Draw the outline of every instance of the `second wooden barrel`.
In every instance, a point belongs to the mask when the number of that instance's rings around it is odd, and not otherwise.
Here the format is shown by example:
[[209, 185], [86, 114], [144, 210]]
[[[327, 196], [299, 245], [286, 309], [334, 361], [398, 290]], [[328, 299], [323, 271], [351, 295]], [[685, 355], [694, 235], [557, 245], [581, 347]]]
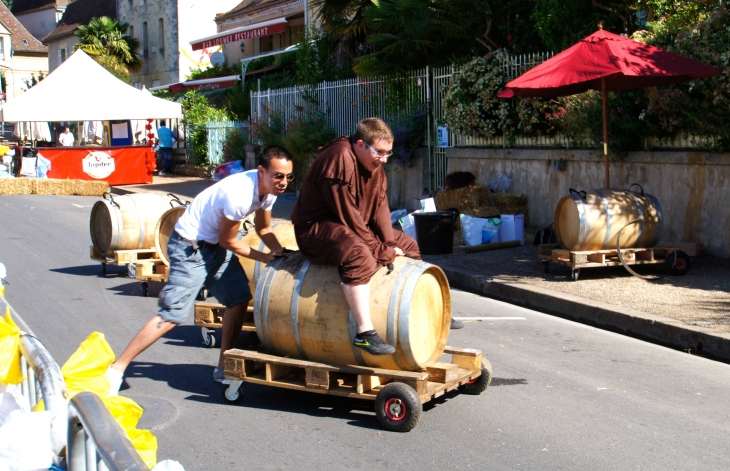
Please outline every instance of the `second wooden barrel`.
[[160, 195], [152, 193], [141, 193], [125, 195], [113, 195], [105, 193], [104, 198], [93, 205], [90, 217], [90, 233], [93, 245], [98, 253], [102, 255], [110, 255], [117, 250], [127, 250], [153, 248], [155, 244], [155, 227], [160, 217], [169, 207], [168, 199]]
[[[295, 238], [294, 231], [294, 226], [291, 222], [285, 221], [286, 222], [273, 223], [272, 226], [273, 231], [281, 245], [286, 248], [294, 251], [298, 250], [298, 245]], [[247, 276], [252, 295], [255, 291], [257, 281], [263, 268], [266, 264], [245, 257], [239, 256], [239, 260]], [[248, 233], [242, 239], [249, 247], [262, 252], [268, 252], [267, 248], [254, 229], [253, 225], [245, 221], [241, 224], [249, 227]]]
[[660, 232], [659, 228], [663, 223], [663, 210], [657, 199], [652, 195], [624, 190], [599, 189], [586, 192], [571, 192], [570, 196], [562, 197], [557, 206], [555, 216], [555, 230], [558, 242], [563, 248], [574, 251], [607, 250], [616, 248], [618, 232], [633, 219], [639, 219], [638, 223], [632, 224], [621, 232], [621, 248], [652, 248], [658, 243]]
[[396, 347], [396, 354], [373, 356], [351, 344], [357, 332], [355, 323], [343, 293], [337, 267], [332, 265], [311, 264], [299, 252], [270, 263], [263, 269], [254, 297], [254, 317], [257, 335], [267, 350], [282, 355], [318, 362], [376, 367], [400, 370], [418, 371], [437, 361], [442, 354], [448, 337], [451, 314], [449, 285], [445, 275], [439, 267], [425, 262], [397, 256], [391, 274], [384, 266], [370, 280], [371, 297], [371, 319], [379, 335], [388, 343]]
[[177, 222], [186, 210], [187, 206], [179, 206], [166, 210], [161, 216], [156, 224], [155, 231], [154, 246], [158, 254], [165, 265], [169, 266], [170, 264], [167, 252], [167, 244]]

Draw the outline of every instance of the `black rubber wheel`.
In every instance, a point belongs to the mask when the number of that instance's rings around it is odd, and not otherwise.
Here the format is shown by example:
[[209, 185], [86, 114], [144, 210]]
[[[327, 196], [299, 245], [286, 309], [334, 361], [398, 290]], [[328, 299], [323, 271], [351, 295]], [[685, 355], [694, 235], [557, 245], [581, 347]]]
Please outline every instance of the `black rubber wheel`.
[[545, 273], [549, 273], [550, 262], [548, 261], [543, 261], [544, 271]]
[[232, 385], [225, 385], [225, 386], [222, 392], [223, 397], [227, 402], [232, 403], [238, 403], [242, 400], [243, 396], [241, 389], [242, 385], [241, 384], [234, 390], [232, 390]]
[[492, 368], [491, 363], [487, 360], [483, 358], [482, 363], [481, 375], [477, 378], [458, 387], [461, 393], [472, 395], [478, 395], [486, 390], [491, 382], [492, 376]]
[[574, 281], [578, 281], [579, 277], [580, 271], [579, 269], [572, 269], [571, 274], [571, 280]]
[[197, 299], [200, 301], [204, 301], [206, 300], [208, 296], [208, 292], [206, 288], [204, 287], [202, 287], [198, 294]]
[[386, 384], [377, 395], [375, 401], [375, 412], [378, 419], [382, 426], [387, 430], [398, 432], [407, 432], [415, 427], [421, 416], [423, 408], [419, 397], [415, 390], [406, 384], [398, 382]]
[[141, 288], [142, 296], [147, 297], [149, 293], [149, 287], [147, 282], [143, 281], [141, 283]]
[[685, 252], [678, 250], [670, 254], [667, 259], [667, 266], [668, 272], [672, 275], [676, 275], [680, 276], [685, 274], [688, 270], [690, 266], [690, 258]]

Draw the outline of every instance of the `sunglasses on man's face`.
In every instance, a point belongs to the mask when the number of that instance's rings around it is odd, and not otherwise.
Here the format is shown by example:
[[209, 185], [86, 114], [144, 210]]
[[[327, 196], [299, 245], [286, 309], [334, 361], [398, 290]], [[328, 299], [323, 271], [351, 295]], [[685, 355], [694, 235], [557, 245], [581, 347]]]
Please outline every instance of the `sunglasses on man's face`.
[[286, 177], [287, 181], [291, 181], [295, 178], [293, 173], [290, 174], [276, 173], [273, 176], [274, 180], [280, 181], [284, 179]]

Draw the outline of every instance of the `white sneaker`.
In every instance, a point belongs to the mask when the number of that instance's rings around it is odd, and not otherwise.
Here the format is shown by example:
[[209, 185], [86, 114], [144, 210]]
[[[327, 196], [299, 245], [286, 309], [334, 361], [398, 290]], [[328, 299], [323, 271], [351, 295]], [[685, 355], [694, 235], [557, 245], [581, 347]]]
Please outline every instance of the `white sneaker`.
[[118, 396], [119, 390], [123, 381], [123, 372], [113, 368], [109, 367], [106, 372], [106, 377], [110, 385], [108, 397], [114, 396]]
[[220, 370], [216, 367], [214, 370], [214, 374], [213, 375], [214, 381], [218, 382], [222, 384], [230, 384], [231, 380], [224, 377], [224, 371]]

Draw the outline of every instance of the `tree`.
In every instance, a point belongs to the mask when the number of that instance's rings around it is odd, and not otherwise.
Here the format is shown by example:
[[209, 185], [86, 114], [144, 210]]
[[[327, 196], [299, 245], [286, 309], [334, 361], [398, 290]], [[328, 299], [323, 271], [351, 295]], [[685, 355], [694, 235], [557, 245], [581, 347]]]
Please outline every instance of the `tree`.
[[74, 35], [80, 40], [78, 44], [74, 46], [74, 50], [81, 49], [93, 58], [106, 69], [121, 80], [127, 82], [131, 80], [131, 72], [138, 70], [142, 67], [143, 62], [137, 55], [137, 50], [140, 46], [139, 40], [126, 34], [129, 28], [128, 24], [107, 17], [93, 18], [88, 25], [80, 25]]

